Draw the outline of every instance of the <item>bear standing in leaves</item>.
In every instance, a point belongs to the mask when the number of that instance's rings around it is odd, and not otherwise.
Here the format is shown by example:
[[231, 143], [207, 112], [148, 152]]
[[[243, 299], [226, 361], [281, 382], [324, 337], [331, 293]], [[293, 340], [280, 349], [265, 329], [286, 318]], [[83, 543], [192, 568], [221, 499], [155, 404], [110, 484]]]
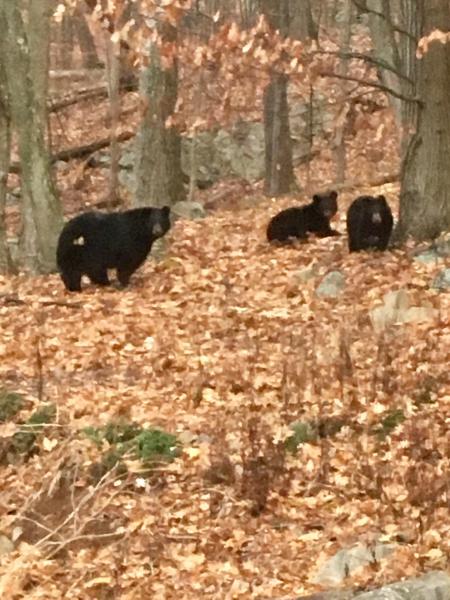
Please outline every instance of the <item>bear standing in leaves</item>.
[[267, 230], [267, 240], [272, 241], [286, 242], [293, 238], [302, 239], [306, 239], [308, 233], [313, 233], [320, 237], [335, 236], [340, 234], [330, 227], [330, 220], [337, 212], [337, 191], [331, 191], [323, 194], [317, 194], [313, 196], [313, 201], [308, 205], [300, 207], [293, 207], [283, 210], [270, 220]]
[[170, 227], [170, 207], [158, 208], [145, 207], [109, 214], [94, 212], [83, 213], [70, 220], [63, 228], [58, 241], [57, 252], [57, 263], [65, 287], [70, 291], [81, 291], [81, 278], [85, 273], [94, 284], [110, 285], [107, 269], [115, 268], [117, 272], [117, 279], [123, 287], [128, 285], [130, 277], [146, 259], [155, 240], [164, 236]]
[[386, 250], [392, 230], [393, 224], [393, 218], [391, 210], [384, 196], [381, 195], [376, 197], [368, 196], [361, 196], [354, 200], [347, 212], [348, 243], [350, 252], [369, 249]]

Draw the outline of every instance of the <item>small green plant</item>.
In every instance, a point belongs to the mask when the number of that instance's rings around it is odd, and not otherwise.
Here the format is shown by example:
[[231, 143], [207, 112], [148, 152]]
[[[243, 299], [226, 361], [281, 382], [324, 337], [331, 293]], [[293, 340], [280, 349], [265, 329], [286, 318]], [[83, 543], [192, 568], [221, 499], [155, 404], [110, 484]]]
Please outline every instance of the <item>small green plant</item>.
[[33, 413], [23, 426], [22, 430], [14, 434], [12, 441], [12, 447], [16, 453], [24, 453], [31, 454], [34, 449], [36, 440], [38, 435], [42, 430], [45, 425], [54, 422], [56, 415], [56, 407], [52, 403], [41, 407]]
[[95, 443], [100, 447], [104, 441], [107, 441], [110, 445], [123, 444], [133, 439], [142, 432], [142, 428], [137, 425], [121, 421], [117, 422], [112, 422], [101, 428], [87, 427], [82, 431]]
[[308, 422], [296, 422], [290, 425], [290, 426], [293, 431], [292, 435], [286, 439], [285, 444], [286, 450], [294, 454], [297, 452], [298, 446], [304, 443], [311, 442], [316, 440], [318, 436], [317, 430]]
[[137, 455], [140, 460], [146, 463], [155, 459], [160, 459], [171, 460], [179, 455], [179, 444], [175, 435], [156, 429], [148, 429], [141, 432], [135, 439], [136, 444], [135, 449]]
[[179, 453], [179, 445], [176, 436], [158, 429], [144, 429], [135, 424], [121, 422], [112, 422], [101, 428], [88, 427], [83, 430], [86, 436], [91, 439], [100, 449], [106, 441], [110, 448], [104, 453], [100, 463], [94, 466], [92, 473], [94, 477], [102, 476], [108, 471], [116, 467], [120, 470], [126, 472], [126, 467], [123, 459], [125, 455], [137, 458], [143, 463], [147, 465], [157, 460], [173, 460]]
[[22, 409], [24, 405], [24, 401], [21, 395], [17, 393], [9, 391], [0, 387], [0, 422], [5, 422], [10, 420], [14, 418], [18, 412]]
[[374, 433], [376, 433], [380, 439], [384, 439], [387, 436], [400, 424], [404, 421], [406, 417], [401, 409], [395, 409], [387, 413], [381, 421], [379, 425], [375, 428]]

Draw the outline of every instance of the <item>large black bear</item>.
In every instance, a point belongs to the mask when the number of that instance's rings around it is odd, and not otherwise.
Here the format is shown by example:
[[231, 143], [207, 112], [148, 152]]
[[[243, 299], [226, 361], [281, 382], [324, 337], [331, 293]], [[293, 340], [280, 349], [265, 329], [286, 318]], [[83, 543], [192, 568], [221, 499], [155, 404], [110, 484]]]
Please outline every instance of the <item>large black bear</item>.
[[308, 205], [300, 207], [293, 207], [283, 210], [272, 218], [267, 228], [267, 239], [270, 241], [289, 242], [292, 238], [303, 239], [307, 238], [307, 233], [313, 233], [320, 237], [335, 236], [340, 234], [336, 231], [331, 229], [329, 221], [337, 212], [337, 191], [331, 191], [323, 194], [317, 194], [313, 196], [313, 201]]
[[115, 268], [117, 272], [117, 279], [123, 287], [128, 285], [130, 277], [145, 260], [151, 249], [153, 242], [164, 235], [170, 229], [170, 208], [166, 205], [162, 208], [144, 207], [116, 213], [87, 212], [74, 217], [62, 228], [57, 247], [57, 264], [65, 287], [70, 291], [81, 291], [81, 279], [83, 274], [87, 275], [92, 282], [101, 285], [110, 285], [107, 268]]
[[361, 196], [355, 199], [350, 206], [347, 212], [347, 220], [348, 244], [350, 252], [369, 249], [386, 250], [392, 230], [393, 224], [393, 219], [392, 212], [384, 196], [381, 195], [376, 197], [370, 196]]

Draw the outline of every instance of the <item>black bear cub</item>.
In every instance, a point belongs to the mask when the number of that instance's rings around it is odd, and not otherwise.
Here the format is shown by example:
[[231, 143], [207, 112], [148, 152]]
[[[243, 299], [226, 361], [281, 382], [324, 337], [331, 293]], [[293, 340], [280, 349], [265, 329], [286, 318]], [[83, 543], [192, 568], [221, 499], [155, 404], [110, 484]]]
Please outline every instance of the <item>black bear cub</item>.
[[392, 212], [384, 196], [381, 195], [376, 197], [370, 196], [361, 196], [355, 199], [350, 206], [347, 212], [348, 243], [350, 252], [369, 249], [386, 250], [392, 230], [393, 224], [393, 219]]
[[165, 206], [161, 208], [145, 207], [114, 213], [85, 212], [71, 219], [63, 228], [59, 237], [57, 249], [57, 264], [65, 287], [70, 291], [81, 291], [81, 283], [82, 275], [87, 275], [92, 282], [101, 285], [110, 285], [107, 268], [115, 268], [117, 272], [117, 279], [123, 287], [128, 285], [130, 277], [145, 260], [151, 249], [153, 242], [164, 235], [170, 229], [170, 208]]
[[326, 193], [314, 195], [311, 203], [305, 206], [299, 207], [293, 207], [283, 210], [272, 218], [267, 228], [267, 239], [270, 241], [286, 242], [293, 238], [304, 239], [307, 237], [307, 233], [313, 233], [320, 237], [335, 236], [340, 234], [336, 231], [331, 229], [329, 221], [337, 212], [337, 191], [331, 191]]

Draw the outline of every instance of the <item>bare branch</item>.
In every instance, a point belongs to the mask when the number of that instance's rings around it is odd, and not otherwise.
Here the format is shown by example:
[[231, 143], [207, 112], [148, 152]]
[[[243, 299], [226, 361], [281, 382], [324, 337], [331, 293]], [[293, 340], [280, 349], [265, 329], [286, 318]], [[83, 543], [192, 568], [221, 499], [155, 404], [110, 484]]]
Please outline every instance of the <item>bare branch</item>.
[[418, 39], [414, 36], [408, 31], [401, 28], [390, 20], [384, 13], [368, 8], [365, 4], [361, 4], [359, 0], [352, 0], [353, 4], [361, 11], [366, 13], [370, 13], [388, 22], [392, 29], [397, 32], [408, 37], [411, 40], [418, 43]]
[[340, 75], [336, 73], [332, 72], [322, 71], [319, 75], [323, 77], [328, 77], [347, 80], [352, 81], [364, 86], [371, 87], [378, 89], [387, 93], [406, 102], [415, 102], [419, 104], [422, 104], [420, 99], [416, 97], [409, 97], [402, 94], [378, 82], [374, 81], [361, 80], [357, 78], [349, 76]]
[[362, 60], [368, 63], [392, 72], [400, 78], [406, 81], [411, 84], [414, 84], [413, 80], [398, 70], [387, 62], [381, 59], [377, 59], [364, 53], [354, 52], [328, 51], [323, 50], [313, 51], [313, 54], [334, 55], [344, 59], [357, 59]]

